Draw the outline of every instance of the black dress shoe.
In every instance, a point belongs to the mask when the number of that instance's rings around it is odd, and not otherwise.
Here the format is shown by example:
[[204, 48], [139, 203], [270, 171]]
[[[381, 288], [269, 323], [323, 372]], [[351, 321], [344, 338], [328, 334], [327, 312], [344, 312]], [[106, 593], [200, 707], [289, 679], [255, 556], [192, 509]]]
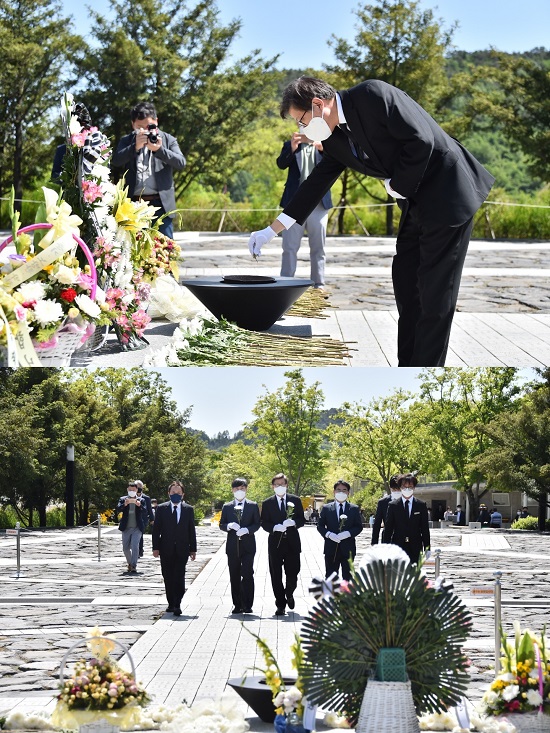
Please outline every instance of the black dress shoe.
[[244, 609], [244, 613], [248, 613], [249, 614], [253, 613], [253, 609], [251, 608], [247, 608], [249, 609]]
[[295, 608], [295, 602], [294, 598], [292, 594], [291, 594], [287, 596], [287, 604], [289, 608], [291, 610]]
[[231, 614], [238, 614], [243, 613], [243, 609], [236, 607], [234, 607], [231, 612]]
[[168, 606], [166, 610], [166, 612], [172, 613], [174, 611], [174, 607], [170, 606]]
[[182, 615], [182, 611], [181, 608], [177, 607], [179, 608], [174, 608], [172, 611], [175, 617], [176, 616], [180, 616]]
[[275, 614], [277, 616], [281, 616], [285, 615], [286, 612], [284, 607], [281, 608], [277, 606]]

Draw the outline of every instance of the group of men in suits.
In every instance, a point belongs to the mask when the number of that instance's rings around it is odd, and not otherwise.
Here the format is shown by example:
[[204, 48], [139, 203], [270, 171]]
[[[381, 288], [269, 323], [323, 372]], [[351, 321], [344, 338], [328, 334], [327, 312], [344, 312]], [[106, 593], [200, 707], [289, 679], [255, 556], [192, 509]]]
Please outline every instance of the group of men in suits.
[[394, 476], [390, 479], [390, 494], [378, 502], [372, 533], [372, 545], [378, 544], [382, 525], [384, 525], [381, 537], [382, 543], [389, 543], [398, 545], [406, 552], [412, 563], [418, 563], [421, 552], [430, 553], [430, 536], [428, 511], [426, 503], [414, 497], [414, 491], [418, 482], [415, 474], [408, 473]]

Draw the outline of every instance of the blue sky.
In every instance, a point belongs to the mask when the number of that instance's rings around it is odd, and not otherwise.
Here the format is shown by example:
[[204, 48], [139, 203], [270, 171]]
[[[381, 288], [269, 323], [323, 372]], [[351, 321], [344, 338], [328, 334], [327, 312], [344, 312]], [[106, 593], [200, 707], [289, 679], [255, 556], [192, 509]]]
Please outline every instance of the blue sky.
[[[216, 0], [221, 22], [226, 23], [238, 17], [242, 20], [241, 35], [232, 48], [235, 58], [241, 58], [253, 49], [259, 49], [266, 58], [282, 53], [278, 68], [322, 68], [323, 63], [334, 63], [334, 58], [327, 42], [332, 34], [352, 40], [354, 36], [355, 9], [366, 4], [351, 0], [301, 0], [279, 0], [275, 3], [255, 0]], [[504, 51], [526, 51], [538, 46], [549, 46], [550, 2], [545, 0], [421, 0], [421, 8], [433, 10], [435, 17], [443, 19], [445, 28], [458, 21], [459, 27], [453, 37], [456, 48], [469, 51], [485, 49], [491, 46]], [[64, 12], [73, 16], [77, 31], [83, 35], [88, 33], [87, 10], [86, 5], [69, 0], [62, 0]], [[94, 0], [93, 8], [108, 17], [111, 5], [110, 0]], [[193, 8], [193, 0], [188, 0], [188, 5]]]

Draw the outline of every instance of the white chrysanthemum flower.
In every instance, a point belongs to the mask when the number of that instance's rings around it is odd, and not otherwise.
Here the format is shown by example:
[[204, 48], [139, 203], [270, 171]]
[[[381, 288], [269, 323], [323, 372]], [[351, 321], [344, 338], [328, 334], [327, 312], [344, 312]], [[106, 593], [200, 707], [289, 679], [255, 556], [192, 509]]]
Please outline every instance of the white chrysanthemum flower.
[[31, 281], [22, 284], [17, 290], [23, 298], [23, 302], [29, 302], [38, 301], [44, 299], [46, 294], [46, 289], [43, 283], [36, 281]]
[[102, 304], [106, 302], [106, 298], [105, 291], [97, 285], [96, 290], [95, 301], [100, 304]]
[[59, 265], [52, 274], [51, 277], [61, 283], [67, 285], [75, 283], [78, 276], [80, 272], [80, 268], [72, 268], [65, 265]]
[[89, 296], [85, 294], [80, 294], [75, 298], [74, 302], [79, 309], [87, 315], [92, 318], [96, 318], [100, 315], [101, 311], [100, 307]]
[[498, 693], [493, 690], [489, 690], [484, 694], [483, 698], [484, 702], [489, 706], [492, 706], [498, 701], [499, 697]]
[[77, 134], [81, 132], [82, 131], [82, 127], [75, 116], [71, 114], [69, 122], [69, 130], [71, 135]]
[[60, 304], [53, 300], [47, 299], [43, 299], [36, 302], [33, 308], [34, 318], [42, 327], [49, 325], [61, 320], [64, 316], [62, 308]]
[[505, 701], [510, 702], [519, 694], [519, 685], [508, 685], [502, 692], [502, 696]]
[[359, 564], [359, 568], [364, 568], [369, 564], [376, 561], [390, 562], [397, 560], [403, 561], [408, 564], [410, 563], [410, 559], [403, 549], [396, 545], [381, 543], [370, 547], [364, 554]]
[[527, 701], [530, 705], [537, 706], [541, 706], [543, 699], [538, 691], [533, 689], [527, 691]]

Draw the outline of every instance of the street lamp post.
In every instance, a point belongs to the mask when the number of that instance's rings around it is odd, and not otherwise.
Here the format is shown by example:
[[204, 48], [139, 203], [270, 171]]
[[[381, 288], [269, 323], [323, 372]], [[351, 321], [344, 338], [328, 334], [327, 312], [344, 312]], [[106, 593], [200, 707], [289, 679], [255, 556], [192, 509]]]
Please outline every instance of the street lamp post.
[[75, 523], [74, 498], [75, 474], [75, 460], [74, 445], [68, 445], [66, 449], [66, 488], [65, 492], [66, 512], [66, 527], [74, 527]]

